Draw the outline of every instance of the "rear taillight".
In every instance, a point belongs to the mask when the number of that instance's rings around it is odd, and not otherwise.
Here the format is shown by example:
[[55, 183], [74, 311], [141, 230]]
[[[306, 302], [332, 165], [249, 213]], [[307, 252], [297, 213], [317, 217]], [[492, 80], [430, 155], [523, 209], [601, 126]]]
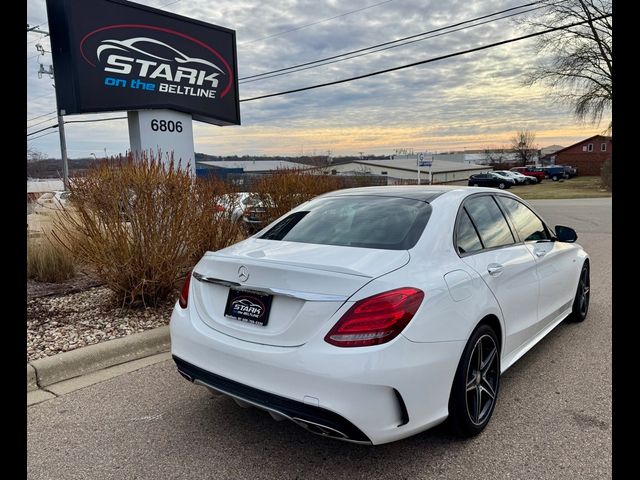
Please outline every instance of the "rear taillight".
[[357, 347], [383, 344], [395, 338], [406, 326], [411, 320], [421, 304], [424, 294], [420, 289], [406, 287], [382, 293], [356, 302], [342, 317], [325, 337], [325, 341], [333, 345], [341, 347]]
[[179, 304], [181, 308], [186, 309], [188, 304], [188, 297], [190, 285], [191, 275], [192, 277], [191, 271], [190, 271], [186, 278], [183, 286], [181, 292], [179, 299]]

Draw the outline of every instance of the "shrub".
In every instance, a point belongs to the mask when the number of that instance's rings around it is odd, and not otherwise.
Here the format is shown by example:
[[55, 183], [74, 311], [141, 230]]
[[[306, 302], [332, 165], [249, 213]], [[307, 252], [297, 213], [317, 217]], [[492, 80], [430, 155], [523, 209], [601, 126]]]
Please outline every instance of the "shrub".
[[259, 179], [254, 186], [254, 191], [265, 209], [265, 226], [300, 204], [318, 195], [341, 188], [341, 180], [335, 176], [318, 175], [295, 169], [283, 169]]
[[27, 242], [27, 277], [38, 281], [54, 283], [62, 282], [71, 278], [75, 275], [75, 268], [72, 254], [56, 242], [52, 242], [47, 236], [39, 238], [30, 237]]
[[602, 187], [606, 189], [611, 192], [612, 190], [612, 160], [610, 156], [604, 163], [601, 168], [601, 177]]
[[224, 194], [228, 205], [236, 200], [228, 185], [214, 179], [194, 181], [189, 171], [176, 168], [171, 156], [168, 168], [152, 157], [133, 158], [129, 155], [96, 164], [82, 177], [74, 179], [70, 186], [74, 212], [63, 210], [55, 221], [57, 228], [70, 240], [64, 241], [56, 235], [61, 244], [68, 244], [75, 257], [93, 268], [97, 274], [125, 305], [156, 305], [174, 292], [181, 279], [207, 250], [215, 250], [225, 247], [239, 239], [239, 226], [231, 220], [231, 208], [221, 209]]

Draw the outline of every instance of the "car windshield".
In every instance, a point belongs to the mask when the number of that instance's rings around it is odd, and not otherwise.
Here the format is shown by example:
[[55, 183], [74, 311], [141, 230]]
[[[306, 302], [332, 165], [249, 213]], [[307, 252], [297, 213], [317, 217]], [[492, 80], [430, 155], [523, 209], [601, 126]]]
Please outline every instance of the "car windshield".
[[425, 228], [431, 212], [431, 207], [428, 203], [411, 199], [381, 196], [346, 196], [326, 197], [309, 202], [304, 209], [288, 214], [259, 238], [305, 243], [395, 250], [406, 250], [414, 246]]

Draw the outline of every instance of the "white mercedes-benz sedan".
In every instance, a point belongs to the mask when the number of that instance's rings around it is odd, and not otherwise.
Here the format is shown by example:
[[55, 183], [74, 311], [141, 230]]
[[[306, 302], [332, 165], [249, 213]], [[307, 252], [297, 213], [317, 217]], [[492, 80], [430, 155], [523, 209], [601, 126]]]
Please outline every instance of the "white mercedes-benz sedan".
[[370, 445], [390, 442], [421, 432], [447, 419], [458, 435], [471, 436], [480, 433], [492, 417], [499, 391], [500, 375], [563, 320], [583, 321], [589, 306], [589, 257], [576, 242], [576, 231], [559, 225], [552, 230], [530, 206], [513, 194], [488, 188], [401, 186], [348, 189], [328, 193], [302, 204], [251, 237], [222, 250], [205, 254], [187, 279], [170, 320], [171, 351], [179, 372], [188, 380], [232, 397], [239, 405], [261, 408], [277, 419], [288, 419], [316, 434]]

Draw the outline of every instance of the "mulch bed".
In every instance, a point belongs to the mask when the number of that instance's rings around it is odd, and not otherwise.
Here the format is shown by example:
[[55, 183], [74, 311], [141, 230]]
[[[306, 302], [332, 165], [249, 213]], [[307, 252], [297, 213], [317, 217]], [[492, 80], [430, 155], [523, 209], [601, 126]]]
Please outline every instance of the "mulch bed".
[[168, 324], [177, 295], [158, 307], [136, 308], [122, 307], [114, 298], [112, 292], [94, 278], [84, 273], [67, 282], [56, 284], [48, 284], [32, 281], [27, 282], [27, 357], [29, 361], [53, 355], [100, 342], [122, 337]]

